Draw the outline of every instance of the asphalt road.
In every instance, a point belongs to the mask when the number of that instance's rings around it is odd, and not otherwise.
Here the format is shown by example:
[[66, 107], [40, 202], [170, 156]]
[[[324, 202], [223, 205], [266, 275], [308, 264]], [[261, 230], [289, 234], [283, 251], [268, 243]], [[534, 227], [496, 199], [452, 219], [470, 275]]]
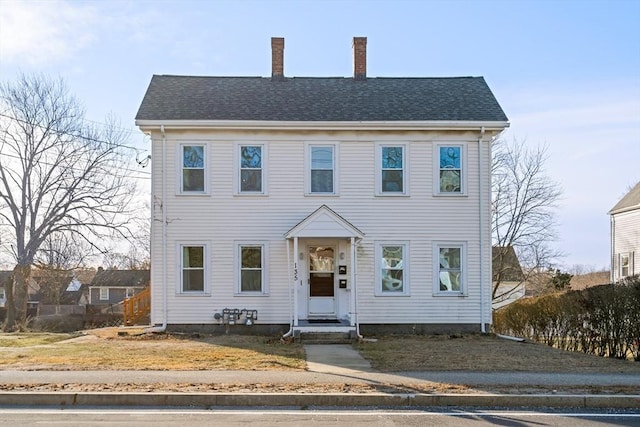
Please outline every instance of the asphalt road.
[[516, 427], [550, 425], [562, 427], [621, 426], [640, 426], [640, 413], [628, 411], [548, 412], [537, 410], [510, 411], [490, 409], [467, 410], [460, 408], [435, 409], [406, 411], [373, 409], [365, 410], [344, 408], [339, 410], [295, 410], [235, 409], [219, 410], [159, 409], [89, 409], [83, 410], [49, 409], [23, 407], [18, 409], [0, 409], [0, 424], [15, 427], [46, 425], [100, 427], [111, 426], [170, 427], [187, 425], [245, 427], [249, 425], [258, 425], [262, 427], [277, 427], [298, 426], [308, 424], [317, 427], [344, 425], [373, 427], [396, 425], [421, 427], [434, 426], [456, 427], [501, 425]]

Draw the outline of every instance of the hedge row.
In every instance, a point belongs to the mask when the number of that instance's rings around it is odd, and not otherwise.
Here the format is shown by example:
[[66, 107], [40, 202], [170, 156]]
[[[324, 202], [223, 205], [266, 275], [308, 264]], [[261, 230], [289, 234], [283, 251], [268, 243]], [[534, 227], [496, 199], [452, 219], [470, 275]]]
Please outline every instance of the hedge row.
[[562, 349], [621, 359], [631, 358], [640, 362], [640, 277], [636, 276], [619, 283], [598, 286], [579, 291], [573, 291], [520, 300], [494, 312], [494, 329], [496, 333], [522, 337]]

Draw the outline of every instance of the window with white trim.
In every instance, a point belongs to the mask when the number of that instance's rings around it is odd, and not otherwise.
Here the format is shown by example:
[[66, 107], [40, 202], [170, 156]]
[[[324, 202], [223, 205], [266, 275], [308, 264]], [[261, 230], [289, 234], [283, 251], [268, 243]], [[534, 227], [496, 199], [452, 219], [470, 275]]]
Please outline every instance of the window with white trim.
[[406, 179], [407, 175], [406, 168], [406, 150], [404, 145], [384, 145], [380, 144], [377, 150], [378, 178], [377, 195], [403, 195], [407, 193], [407, 186]]
[[631, 275], [632, 267], [631, 268], [632, 262], [632, 258], [629, 252], [619, 254], [619, 275], [621, 279], [627, 277]]
[[408, 250], [408, 243], [403, 242], [376, 243], [376, 291], [377, 295], [407, 295], [409, 291], [408, 286], [408, 261], [409, 257]]
[[440, 243], [435, 245], [434, 255], [435, 266], [434, 270], [436, 274], [435, 283], [435, 294], [464, 294], [466, 290], [465, 282], [466, 278], [466, 244], [462, 243]]
[[237, 245], [238, 250], [237, 254], [238, 260], [238, 289], [240, 294], [261, 294], [266, 293], [266, 244], [242, 243]]
[[206, 172], [205, 168], [206, 160], [206, 151], [204, 145], [185, 145], [180, 145], [181, 169], [181, 193], [187, 194], [192, 193], [197, 193], [201, 194], [206, 192]]
[[264, 145], [241, 145], [239, 148], [239, 193], [260, 194], [264, 193]]
[[100, 287], [102, 288], [99, 288], [99, 298], [101, 301], [108, 300], [109, 300], [109, 288], [104, 287]]
[[206, 267], [205, 268], [206, 248], [204, 245], [181, 245], [180, 249], [181, 253], [181, 266], [180, 293], [202, 293], [205, 291]]
[[438, 168], [437, 187], [437, 194], [464, 194], [464, 171], [463, 146], [459, 145], [439, 145], [437, 148]]
[[335, 194], [336, 175], [335, 170], [335, 145], [308, 145], [308, 152], [309, 178], [308, 190], [310, 194]]

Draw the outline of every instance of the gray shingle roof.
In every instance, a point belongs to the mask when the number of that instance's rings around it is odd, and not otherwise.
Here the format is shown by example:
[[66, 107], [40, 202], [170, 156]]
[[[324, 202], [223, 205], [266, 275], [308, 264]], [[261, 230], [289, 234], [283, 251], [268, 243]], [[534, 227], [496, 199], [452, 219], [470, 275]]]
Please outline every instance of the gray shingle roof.
[[136, 116], [137, 120], [302, 121], [507, 121], [507, 117], [482, 77], [429, 78], [369, 78], [363, 81], [356, 81], [351, 78], [286, 78], [280, 82], [262, 77], [210, 77], [154, 75], [152, 79]]
[[640, 208], [640, 180], [609, 212], [611, 214], [636, 208]]
[[147, 286], [150, 281], [150, 270], [98, 270], [90, 286], [111, 287], [122, 287]]

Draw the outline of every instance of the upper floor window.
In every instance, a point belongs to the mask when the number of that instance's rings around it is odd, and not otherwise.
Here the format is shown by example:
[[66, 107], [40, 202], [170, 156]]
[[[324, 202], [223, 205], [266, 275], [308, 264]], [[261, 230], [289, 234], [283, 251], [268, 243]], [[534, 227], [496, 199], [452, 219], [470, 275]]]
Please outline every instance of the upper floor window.
[[465, 270], [464, 269], [466, 253], [465, 252], [465, 245], [462, 243], [444, 244], [436, 244], [435, 248], [436, 262], [436, 266], [435, 270], [437, 275], [436, 282], [436, 293], [444, 293], [442, 294], [453, 293], [462, 294], [464, 291]]
[[381, 243], [376, 245], [377, 275], [377, 295], [404, 295], [408, 294], [408, 243]]
[[205, 245], [195, 245], [191, 246], [183, 245], [181, 248], [181, 277], [180, 292], [186, 293], [193, 292], [204, 292], [205, 288]]
[[242, 145], [239, 150], [240, 164], [240, 193], [263, 193], [263, 146], [259, 145]]
[[383, 195], [406, 194], [406, 161], [405, 146], [395, 146], [379, 145], [377, 153], [378, 157], [379, 172], [378, 179], [379, 184], [378, 189], [378, 194]]
[[463, 147], [459, 145], [448, 145], [444, 146], [438, 146], [438, 160], [439, 166], [438, 187], [437, 192], [440, 194], [461, 194], [464, 192], [463, 185]]
[[181, 193], [205, 193], [205, 145], [181, 145], [181, 156], [182, 160], [181, 169]]
[[309, 145], [309, 189], [311, 194], [331, 194], [335, 193], [335, 147], [332, 145]]

